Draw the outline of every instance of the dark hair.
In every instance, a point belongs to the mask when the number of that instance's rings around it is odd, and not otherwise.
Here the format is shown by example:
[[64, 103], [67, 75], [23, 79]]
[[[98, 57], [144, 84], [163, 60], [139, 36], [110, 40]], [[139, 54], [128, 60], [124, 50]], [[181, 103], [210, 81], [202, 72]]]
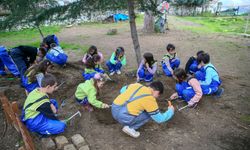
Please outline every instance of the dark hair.
[[205, 64], [209, 63], [210, 61], [210, 57], [208, 53], [203, 53], [199, 55], [198, 54], [197, 61], [199, 64], [202, 62]]
[[119, 57], [120, 54], [123, 54], [122, 57], [124, 54], [124, 50], [125, 51], [123, 47], [118, 47], [115, 52], [115, 56], [118, 57]]
[[202, 50], [201, 50], [197, 52], [196, 55], [198, 58], [198, 54], [199, 55], [203, 53], [206, 53]]
[[54, 85], [57, 83], [55, 76], [51, 74], [45, 74], [43, 78], [41, 83], [41, 87], [53, 86]]
[[91, 55], [92, 57], [95, 53], [96, 55], [98, 51], [96, 46], [93, 45], [92, 44], [89, 48], [87, 53]]
[[93, 57], [89, 57], [86, 62], [85, 67], [86, 65], [86, 68], [90, 69], [95, 68], [95, 63]]
[[175, 50], [175, 46], [172, 44], [168, 44], [166, 48], [168, 50], [166, 51]]
[[44, 47], [40, 47], [39, 50], [43, 56], [44, 57], [46, 55], [47, 51]]
[[30, 82], [35, 82], [36, 80], [36, 76], [38, 73], [42, 73], [45, 74], [48, 68], [48, 67], [52, 66], [52, 63], [48, 60], [44, 60], [42, 61], [38, 64], [32, 65], [25, 73], [26, 76], [28, 76]]
[[179, 68], [175, 69], [173, 75], [174, 73], [174, 77], [175, 75], [178, 80], [178, 82], [182, 82], [183, 81], [188, 77], [184, 69], [182, 68]]
[[144, 53], [143, 57], [145, 58], [146, 62], [144, 63], [148, 63], [150, 68], [152, 68], [152, 65], [157, 61], [155, 61], [152, 53]]
[[164, 88], [164, 86], [162, 82], [160, 81], [155, 81], [151, 83], [150, 82], [149, 88], [150, 86], [153, 90], [158, 91], [161, 93], [159, 94], [163, 94]]
[[98, 54], [98, 51], [96, 46], [92, 45], [93, 46], [90, 46], [87, 52], [86, 59], [87, 61], [88, 58], [92, 58], [95, 54]]

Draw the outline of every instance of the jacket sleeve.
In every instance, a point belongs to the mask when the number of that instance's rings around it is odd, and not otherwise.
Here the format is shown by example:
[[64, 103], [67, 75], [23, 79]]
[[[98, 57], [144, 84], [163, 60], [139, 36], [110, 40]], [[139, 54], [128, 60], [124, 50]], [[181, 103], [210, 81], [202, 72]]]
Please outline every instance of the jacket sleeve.
[[41, 106], [37, 108], [37, 112], [38, 111], [48, 118], [54, 120], [58, 120], [55, 115], [51, 109], [50, 104], [51, 103], [47, 102], [41, 105]]
[[152, 74], [156, 74], [155, 73], [157, 69], [157, 62], [155, 62], [152, 67], [151, 69], [150, 67], [146, 69]]
[[83, 63], [85, 64], [87, 60], [86, 61], [87, 54], [85, 54], [82, 60]]
[[89, 103], [94, 106], [98, 108], [101, 108], [103, 103], [101, 101], [97, 100], [96, 95], [96, 91], [93, 89], [92, 89], [88, 91], [88, 95], [87, 95]]
[[192, 106], [194, 104], [199, 102], [202, 97], [202, 93], [203, 95], [201, 87], [197, 79], [194, 78], [189, 81], [189, 86], [190, 84], [195, 92], [195, 94], [190, 100], [189, 102], [188, 100], [188, 104]]
[[121, 61], [122, 66], [125, 66], [126, 64], [126, 56], [124, 55]]
[[172, 109], [168, 109], [166, 112], [162, 113], [158, 110], [155, 114], [150, 114], [151, 118], [156, 122], [158, 123], [162, 123], [167, 121], [172, 118], [173, 114], [174, 116], [174, 111]]
[[206, 70], [205, 81], [200, 81], [200, 84], [203, 85], [210, 85], [212, 81], [213, 74], [217, 72], [213, 71], [215, 70], [211, 68], [207, 68]]
[[112, 64], [116, 64], [115, 55], [114, 51], [111, 56], [110, 61]]

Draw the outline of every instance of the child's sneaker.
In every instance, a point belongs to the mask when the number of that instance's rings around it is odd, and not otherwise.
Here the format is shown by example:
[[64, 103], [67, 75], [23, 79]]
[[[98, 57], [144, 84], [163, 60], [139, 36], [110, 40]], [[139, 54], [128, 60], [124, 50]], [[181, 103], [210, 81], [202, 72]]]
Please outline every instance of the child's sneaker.
[[120, 72], [122, 71], [118, 70], [115, 72], [119, 75], [122, 73]]
[[138, 132], [133, 129], [128, 127], [129, 126], [124, 126], [122, 130], [124, 132], [130, 136], [136, 138], [138, 138], [140, 136], [140, 132]]
[[218, 88], [218, 89], [215, 93], [216, 98], [220, 98], [221, 96], [224, 92], [224, 88]]
[[109, 74], [110, 76], [114, 75], [115, 72], [114, 71]]

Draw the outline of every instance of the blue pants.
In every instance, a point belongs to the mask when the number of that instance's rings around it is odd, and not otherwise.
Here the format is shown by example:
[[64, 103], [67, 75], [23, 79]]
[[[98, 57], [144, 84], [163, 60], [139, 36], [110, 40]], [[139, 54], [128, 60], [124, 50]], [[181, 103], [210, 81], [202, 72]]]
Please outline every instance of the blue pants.
[[66, 54], [62, 53], [58, 54], [60, 55], [55, 56], [51, 53], [48, 52], [46, 55], [46, 58], [52, 62], [53, 63], [63, 66], [65, 64], [66, 64], [68, 56]]
[[82, 75], [85, 80], [91, 80], [89, 79], [94, 78], [95, 74], [98, 73], [104, 74], [104, 70], [103, 70], [99, 68], [97, 68], [93, 69], [97, 72], [87, 73], [83, 72]]
[[152, 74], [149, 72], [144, 70], [146, 69], [142, 68], [138, 71], [138, 75], [141, 81], [142, 80], [143, 80], [147, 82], [151, 82], [153, 79], [153, 74]]
[[187, 102], [191, 100], [190, 99], [195, 95], [195, 92], [191, 86], [186, 82], [180, 82], [182, 83], [177, 83], [176, 86], [176, 90], [178, 94], [179, 97]]
[[146, 123], [151, 119], [150, 115], [146, 112], [143, 112], [141, 113], [137, 116], [131, 115], [129, 114], [126, 106], [121, 106], [113, 104], [111, 109], [113, 118], [118, 121], [118, 122], [124, 126], [128, 126], [133, 129], [135, 129], [135, 130], [139, 128]]
[[195, 59], [192, 64], [191, 64], [189, 68], [189, 72], [194, 73], [198, 71], [199, 70], [198, 67], [198, 63]]
[[5, 47], [1, 46], [0, 47], [0, 75], [4, 75], [6, 74], [5, 69], [5, 65], [8, 69], [13, 75], [18, 77], [20, 74], [16, 65], [12, 59], [9, 55]]
[[[180, 59], [179, 58], [175, 58], [175, 60], [173, 61], [170, 60], [170, 65], [173, 70], [179, 67], [180, 63]], [[163, 71], [164, 72], [166, 76], [171, 77], [172, 77], [172, 75], [170, 71], [167, 67], [165, 63], [162, 63], [162, 67]]]
[[[218, 89], [221, 83], [218, 82], [213, 80], [210, 85], [201, 85], [202, 90], [203, 94], [207, 95], [214, 94]], [[204, 68], [201, 69], [195, 73], [195, 78], [198, 80], [203, 81], [205, 80], [205, 76], [206, 74]]]
[[[28, 129], [32, 132], [36, 132], [40, 134], [45, 135], [58, 134], [64, 132], [65, 127], [66, 129], [66, 125], [65, 123], [58, 120], [54, 120], [46, 118], [46, 117], [41, 113], [34, 118], [28, 119], [25, 121], [24, 122]], [[51, 99], [51, 103], [54, 104], [57, 109], [58, 109], [58, 105], [56, 101], [53, 99]]]
[[28, 78], [29, 77], [23, 76], [21, 78], [22, 86], [26, 89], [28, 93], [32, 92], [33, 90], [40, 87], [37, 81], [33, 83], [29, 83]]
[[10, 51], [10, 55], [17, 67], [20, 74], [20, 77], [24, 75], [25, 72], [29, 66], [30, 65], [26, 57], [23, 57], [22, 54], [21, 50], [17, 48], [15, 48]]
[[75, 98], [78, 103], [82, 105], [88, 105], [89, 104], [88, 99], [86, 96], [85, 98], [81, 100], [82, 99]]
[[109, 72], [114, 72], [120, 70], [122, 66], [121, 62], [116, 63], [115, 65], [113, 64], [109, 61], [107, 61], [106, 64], [109, 70]]

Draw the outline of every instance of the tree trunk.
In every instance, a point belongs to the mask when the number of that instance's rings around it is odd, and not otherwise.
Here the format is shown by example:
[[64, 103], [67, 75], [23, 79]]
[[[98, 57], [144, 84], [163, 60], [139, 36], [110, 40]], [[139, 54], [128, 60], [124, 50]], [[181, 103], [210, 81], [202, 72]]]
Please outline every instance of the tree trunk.
[[152, 11], [146, 11], [144, 17], [144, 23], [143, 32], [146, 33], [153, 33], [154, 31], [154, 17]]
[[38, 30], [42, 38], [43, 40], [44, 38], [44, 36], [41, 30], [39, 25], [36, 25], [36, 27]]
[[135, 19], [136, 15], [135, 17], [134, 6], [134, 0], [127, 0], [128, 4], [129, 18], [130, 27], [132, 40], [133, 40], [134, 49], [136, 54], [137, 63], [138, 65], [139, 66], [141, 59], [140, 45], [139, 42], [137, 32]]

